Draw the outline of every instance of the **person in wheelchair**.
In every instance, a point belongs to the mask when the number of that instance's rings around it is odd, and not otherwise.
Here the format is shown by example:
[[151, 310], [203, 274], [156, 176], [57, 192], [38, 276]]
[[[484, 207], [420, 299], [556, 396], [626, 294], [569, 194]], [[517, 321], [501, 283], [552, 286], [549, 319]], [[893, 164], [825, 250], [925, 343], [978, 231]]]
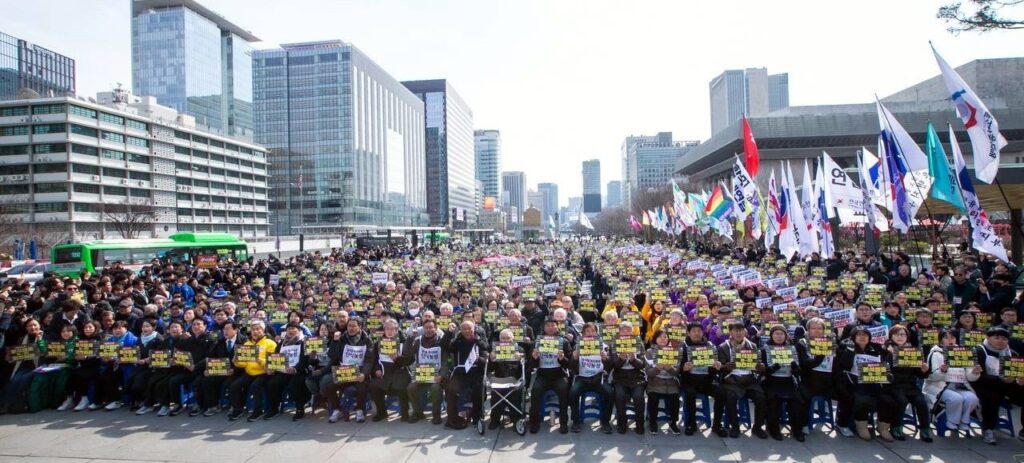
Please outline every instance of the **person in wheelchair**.
[[[524, 355], [522, 347], [514, 341], [513, 331], [507, 328], [498, 333], [497, 342], [492, 350], [487, 374], [495, 378], [505, 378], [517, 380], [522, 380]], [[517, 388], [504, 395], [492, 390], [490, 394], [490, 418], [487, 429], [495, 430], [501, 427], [503, 414], [514, 423], [522, 418], [523, 388]], [[510, 345], [515, 350], [512, 360], [498, 360], [495, 355], [499, 345]]]

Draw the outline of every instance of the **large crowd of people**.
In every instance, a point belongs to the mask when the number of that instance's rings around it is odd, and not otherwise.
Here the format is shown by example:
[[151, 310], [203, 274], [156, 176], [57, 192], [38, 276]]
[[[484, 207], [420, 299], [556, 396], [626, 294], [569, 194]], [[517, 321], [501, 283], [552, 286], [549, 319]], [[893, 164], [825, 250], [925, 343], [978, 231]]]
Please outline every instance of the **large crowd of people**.
[[0, 412], [125, 413], [235, 420], [306, 419], [418, 422], [427, 419], [451, 429], [515, 427], [519, 432], [538, 433], [548, 412], [556, 414], [559, 433], [592, 432], [583, 419], [597, 415], [599, 432], [697, 434], [703, 421], [717, 436], [804, 440], [821, 403], [835, 404], [834, 429], [843, 436], [889, 441], [916, 438], [930, 443], [940, 428], [949, 439], [978, 437], [996, 445], [1001, 414], [1019, 415], [1024, 399], [1024, 298], [1015, 293], [1016, 267], [965, 252], [921, 267], [919, 258], [894, 251], [871, 255], [855, 251], [787, 260], [770, 251], [697, 243], [653, 243], [601, 240], [455, 245], [415, 249], [342, 249], [282, 259], [222, 261], [213, 269], [157, 259], [142, 266], [113, 261], [99, 272], [74, 278], [50, 275], [33, 285], [10, 279], [0, 287]]

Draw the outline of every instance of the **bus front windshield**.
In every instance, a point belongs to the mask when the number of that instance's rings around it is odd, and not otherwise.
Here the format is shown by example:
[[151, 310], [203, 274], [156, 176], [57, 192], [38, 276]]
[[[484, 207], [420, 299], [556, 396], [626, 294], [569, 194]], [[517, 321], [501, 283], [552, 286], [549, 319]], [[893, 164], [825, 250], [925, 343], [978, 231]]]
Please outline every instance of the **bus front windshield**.
[[56, 249], [54, 259], [54, 263], [58, 264], [63, 263], [67, 263], [82, 262], [82, 250], [81, 246], [68, 246]]

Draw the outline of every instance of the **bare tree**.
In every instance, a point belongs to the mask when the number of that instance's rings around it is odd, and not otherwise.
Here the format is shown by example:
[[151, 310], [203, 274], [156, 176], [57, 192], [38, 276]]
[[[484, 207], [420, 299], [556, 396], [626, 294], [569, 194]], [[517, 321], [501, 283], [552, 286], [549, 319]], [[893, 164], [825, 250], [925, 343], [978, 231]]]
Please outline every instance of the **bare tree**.
[[638, 189], [634, 191], [632, 202], [632, 211], [638, 218], [644, 210], [652, 210], [664, 205], [672, 203], [673, 197], [671, 186], [666, 186], [659, 188]]
[[983, 32], [1000, 29], [1024, 29], [1024, 18], [1010, 18], [1002, 15], [1007, 11], [1003, 8], [1010, 8], [1024, 5], [1024, 0], [969, 0], [965, 2], [957, 2], [946, 4], [940, 7], [937, 14], [937, 18], [942, 19], [949, 25], [948, 32], [955, 34], [964, 31], [976, 31]]
[[156, 220], [156, 209], [150, 205], [142, 205], [125, 202], [120, 204], [104, 204], [102, 207], [102, 215], [105, 222], [113, 226], [113, 227], [123, 239], [133, 239], [138, 238], [141, 233], [147, 231], [151, 231]]
[[624, 207], [605, 208], [592, 222], [595, 234], [605, 236], [622, 236], [635, 234], [633, 230], [629, 225], [629, 211]]

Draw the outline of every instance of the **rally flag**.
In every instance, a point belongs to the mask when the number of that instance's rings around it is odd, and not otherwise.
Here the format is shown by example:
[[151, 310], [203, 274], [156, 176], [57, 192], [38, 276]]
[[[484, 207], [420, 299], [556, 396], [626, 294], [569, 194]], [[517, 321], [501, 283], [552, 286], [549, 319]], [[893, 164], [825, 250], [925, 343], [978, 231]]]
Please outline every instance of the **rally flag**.
[[[833, 208], [841, 224], [857, 224], [870, 223], [868, 219], [871, 213], [878, 218], [883, 217], [877, 207], [870, 199], [870, 193], [867, 193], [867, 188], [862, 188], [829, 156], [827, 152], [823, 152], [823, 161], [825, 201], [826, 210], [831, 215]], [[888, 224], [884, 220], [875, 224], [882, 231], [888, 230]], [[861, 158], [857, 158], [858, 168], [863, 179], [868, 175], [863, 173]], [[865, 201], [865, 193], [868, 199]]]
[[[736, 209], [739, 214], [739, 219], [745, 219], [748, 215], [752, 215], [756, 212], [753, 207], [756, 200], [757, 187], [747, 169], [737, 156], [733, 168], [733, 196], [736, 202]], [[755, 225], [757, 221], [756, 215], [754, 221]]]
[[827, 258], [833, 255], [835, 251], [830, 220], [831, 216], [829, 211], [831, 208], [826, 201], [826, 183], [824, 172], [823, 163], [819, 163], [815, 183], [815, 190], [817, 199], [816, 210], [817, 208], [818, 229], [820, 236], [820, 250], [823, 258]]
[[774, 168], [772, 168], [769, 181], [767, 212], [767, 226], [764, 238], [765, 248], [770, 249], [776, 237], [780, 236], [782, 222], [780, 202], [777, 187]]
[[749, 124], [745, 116], [742, 119], [743, 142], [745, 158], [745, 168], [751, 177], [756, 177], [759, 170], [759, 154], [757, 146]]
[[998, 171], [1000, 160], [1000, 150], [1007, 145], [1007, 141], [999, 132], [999, 126], [994, 116], [961, 77], [939, 54], [932, 45], [933, 52], [942, 73], [942, 77], [958, 116], [964, 124], [971, 142], [974, 160], [975, 174], [978, 179], [989, 184], [994, 182]]
[[589, 219], [585, 214], [581, 212], [580, 215], [579, 224], [584, 227], [590, 230], [594, 230], [594, 228]]
[[799, 254], [801, 248], [800, 243], [800, 237], [797, 232], [802, 226], [802, 220], [797, 221], [797, 216], [802, 218], [802, 214], [793, 213], [793, 209], [797, 206], [794, 200], [792, 174], [787, 172], [791, 170], [787, 162], [786, 169], [781, 172], [781, 190], [779, 193], [780, 233], [779, 242], [780, 253], [790, 260], [794, 255]]
[[724, 197], [723, 190], [720, 185], [716, 185], [704, 209], [705, 214], [713, 218], [720, 220], [731, 210], [732, 206], [731, 202]]
[[642, 230], [642, 226], [639, 221], [638, 222], [635, 216], [636, 215], [631, 214], [629, 218], [629, 222], [630, 226], [633, 230], [638, 232]]
[[[808, 255], [819, 251], [818, 232], [818, 212], [816, 192], [807, 159], [805, 157], [804, 164], [803, 181], [801, 207], [804, 219], [804, 227], [806, 230], [806, 234], [801, 237], [802, 255]], [[804, 236], [808, 239], [803, 241]]]
[[968, 216], [972, 229], [972, 247], [976, 250], [990, 254], [1005, 262], [1009, 262], [1002, 238], [995, 233], [994, 229], [982, 207], [975, 191], [957, 142], [951, 125], [949, 129], [951, 148], [962, 194], [965, 205], [968, 211]]
[[905, 233], [909, 230], [914, 217], [926, 198], [932, 181], [928, 171], [928, 158], [898, 121], [877, 99], [876, 103], [881, 131], [880, 135], [884, 152], [880, 153], [885, 160], [886, 173], [892, 189], [892, 208], [894, 228]]
[[930, 120], [927, 125], [926, 148], [929, 164], [929, 173], [934, 179], [933, 187], [930, 194], [931, 197], [948, 203], [960, 210], [961, 214], [966, 212], [956, 181], [956, 172], [951, 169], [940, 140]]
[[[884, 180], [884, 170], [880, 158], [876, 156], [865, 147], [862, 147], [858, 158], [859, 166], [859, 173], [862, 180], [862, 187], [868, 192], [872, 202], [877, 205], [887, 209], [890, 207], [891, 191], [888, 187], [888, 183]], [[879, 137], [879, 146], [881, 146], [881, 140]]]

